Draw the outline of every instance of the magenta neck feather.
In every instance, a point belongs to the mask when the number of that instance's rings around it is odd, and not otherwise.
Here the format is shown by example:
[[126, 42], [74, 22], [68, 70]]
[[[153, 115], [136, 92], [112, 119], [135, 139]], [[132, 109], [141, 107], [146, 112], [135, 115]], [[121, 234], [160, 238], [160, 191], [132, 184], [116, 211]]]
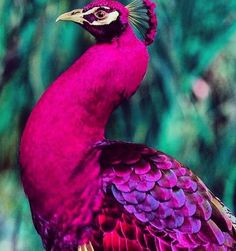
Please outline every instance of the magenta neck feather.
[[[92, 47], [77, 61], [54, 82], [42, 99], [46, 105], [40, 108], [51, 111], [51, 113], [48, 117], [49, 121], [54, 120], [52, 124], [54, 128], [58, 127], [63, 135], [59, 135], [64, 139], [71, 134], [82, 143], [94, 141], [102, 139], [104, 135], [104, 130], [111, 113], [114, 109], [121, 102], [123, 98], [127, 98], [135, 92], [143, 77], [146, 69], [147, 61], [147, 55], [145, 46], [136, 38], [130, 27], [121, 36], [111, 43], [97, 44]], [[57, 131], [57, 137], [60, 132]], [[44, 124], [46, 118], [44, 116]]]
[[[59, 195], [62, 188], [66, 186], [65, 191], [72, 192], [67, 186], [71, 174], [86, 157], [91, 148], [96, 141], [103, 139], [105, 127], [111, 113], [117, 105], [121, 102], [123, 98], [128, 98], [135, 92], [142, 80], [146, 71], [148, 56], [146, 48], [144, 44], [136, 38], [129, 26], [126, 31], [118, 38], [109, 43], [97, 44], [93, 46], [88, 50], [48, 88], [34, 109], [28, 121], [22, 138], [20, 152], [20, 160], [22, 168], [22, 175], [26, 192], [29, 197], [32, 197], [31, 204], [37, 207], [41, 211], [47, 211], [48, 206], [51, 202], [55, 206], [64, 199]], [[86, 165], [86, 170], [80, 172], [78, 177], [98, 174], [99, 170], [98, 156], [93, 154], [93, 158]], [[34, 203], [32, 199], [37, 197], [41, 199]], [[47, 205], [43, 205], [46, 200]], [[73, 184], [71, 188], [73, 191]]]

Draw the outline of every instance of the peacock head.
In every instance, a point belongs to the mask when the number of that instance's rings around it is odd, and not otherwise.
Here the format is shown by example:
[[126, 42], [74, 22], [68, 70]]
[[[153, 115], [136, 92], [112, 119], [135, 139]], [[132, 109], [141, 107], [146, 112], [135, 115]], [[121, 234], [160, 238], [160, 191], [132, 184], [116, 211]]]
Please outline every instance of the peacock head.
[[72, 21], [79, 24], [92, 34], [98, 41], [111, 41], [113, 38], [118, 37], [124, 32], [129, 24], [133, 25], [138, 31], [141, 35], [143, 39], [145, 44], [148, 45], [152, 43], [154, 39], [156, 31], [157, 23], [156, 17], [154, 12], [155, 4], [147, 0], [135, 0], [126, 6], [116, 1], [110, 0], [96, 0], [81, 9], [76, 9], [65, 13], [59, 16], [56, 21], [62, 20], [67, 21]]

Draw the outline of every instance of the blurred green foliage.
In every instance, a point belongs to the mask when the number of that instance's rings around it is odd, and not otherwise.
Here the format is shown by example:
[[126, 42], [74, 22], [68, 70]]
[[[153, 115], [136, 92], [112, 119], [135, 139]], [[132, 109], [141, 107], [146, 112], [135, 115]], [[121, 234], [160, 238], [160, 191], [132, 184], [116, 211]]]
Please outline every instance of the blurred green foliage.
[[[195, 171], [212, 190], [218, 196], [234, 211], [236, 207], [235, 193], [236, 175], [236, 60], [236, 0], [203, 1], [185, 0], [158, 0], [157, 7], [159, 26], [156, 42], [148, 49], [151, 55], [149, 69], [143, 84], [136, 95], [129, 101], [125, 103], [113, 114], [107, 129], [107, 137], [145, 143], [172, 155]], [[65, 11], [84, 6], [87, 2], [44, 0], [1, 0], [0, 5], [0, 190], [0, 250], [8, 251], [37, 251], [42, 250], [40, 241], [31, 223], [29, 207], [21, 187], [17, 159], [19, 140], [27, 118], [34, 105], [46, 87], [94, 42], [90, 35], [74, 24], [66, 23], [55, 24], [56, 17]]]

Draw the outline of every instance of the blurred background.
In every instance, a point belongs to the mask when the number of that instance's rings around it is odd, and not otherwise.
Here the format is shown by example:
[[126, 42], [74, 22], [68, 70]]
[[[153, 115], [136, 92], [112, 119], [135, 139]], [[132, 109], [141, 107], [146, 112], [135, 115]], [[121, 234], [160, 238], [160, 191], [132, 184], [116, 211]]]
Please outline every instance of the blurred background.
[[[224, 203], [235, 213], [236, 207], [236, 196], [235, 192], [236, 178], [236, 0], [197, 1], [191, 0], [158, 0], [157, 5], [157, 14], [159, 22], [158, 34], [155, 43], [149, 47], [151, 58], [148, 72], [142, 86], [132, 99], [124, 104], [113, 114], [107, 129], [107, 137], [145, 143], [173, 156], [191, 168]], [[19, 176], [19, 167], [17, 159], [20, 137], [29, 113], [47, 86], [95, 41], [90, 35], [73, 23], [55, 23], [56, 17], [61, 13], [86, 5], [86, 1], [59, 0], [0, 0], [0, 7], [0, 251], [43, 251], [41, 243], [32, 223], [28, 203], [23, 192]]]

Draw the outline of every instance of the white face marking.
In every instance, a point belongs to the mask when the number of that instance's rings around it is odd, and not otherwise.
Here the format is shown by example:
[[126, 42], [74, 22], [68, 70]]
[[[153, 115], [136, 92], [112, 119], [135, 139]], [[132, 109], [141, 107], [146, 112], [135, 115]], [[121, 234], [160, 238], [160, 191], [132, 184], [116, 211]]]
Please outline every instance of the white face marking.
[[103, 15], [99, 21], [99, 17], [100, 16], [96, 15], [97, 10], [99, 12], [100, 10], [98, 9], [105, 9], [109, 10], [111, 8], [104, 6], [100, 6], [102, 7], [95, 7], [91, 9], [86, 12], [82, 13], [85, 15], [94, 14], [98, 20], [96, 20], [92, 22], [90, 22], [84, 19], [83, 21], [84, 21], [90, 24], [91, 25], [98, 26], [103, 25], [107, 25], [114, 21], [116, 21], [119, 15], [119, 12], [117, 11], [113, 11], [109, 13], [103, 11], [104, 13], [104, 17]]
[[[106, 10], [112, 10], [108, 7], [106, 6], [102, 6], [100, 7], [94, 7], [85, 12], [84, 13], [82, 9], [76, 9], [72, 11], [68, 12], [65, 13], [59, 16], [56, 21], [62, 20], [67, 21], [72, 21], [80, 24], [84, 24], [86, 22], [90, 24], [91, 25], [98, 26], [107, 25], [114, 21], [116, 21], [119, 15], [119, 12], [117, 11], [106, 12]], [[96, 18], [97, 19], [92, 22], [90, 22], [85, 18], [84, 17], [91, 14], [93, 14]]]
[[91, 9], [90, 9], [82, 14], [87, 15], [88, 15], [93, 13], [99, 9], [101, 7], [95, 7]]

